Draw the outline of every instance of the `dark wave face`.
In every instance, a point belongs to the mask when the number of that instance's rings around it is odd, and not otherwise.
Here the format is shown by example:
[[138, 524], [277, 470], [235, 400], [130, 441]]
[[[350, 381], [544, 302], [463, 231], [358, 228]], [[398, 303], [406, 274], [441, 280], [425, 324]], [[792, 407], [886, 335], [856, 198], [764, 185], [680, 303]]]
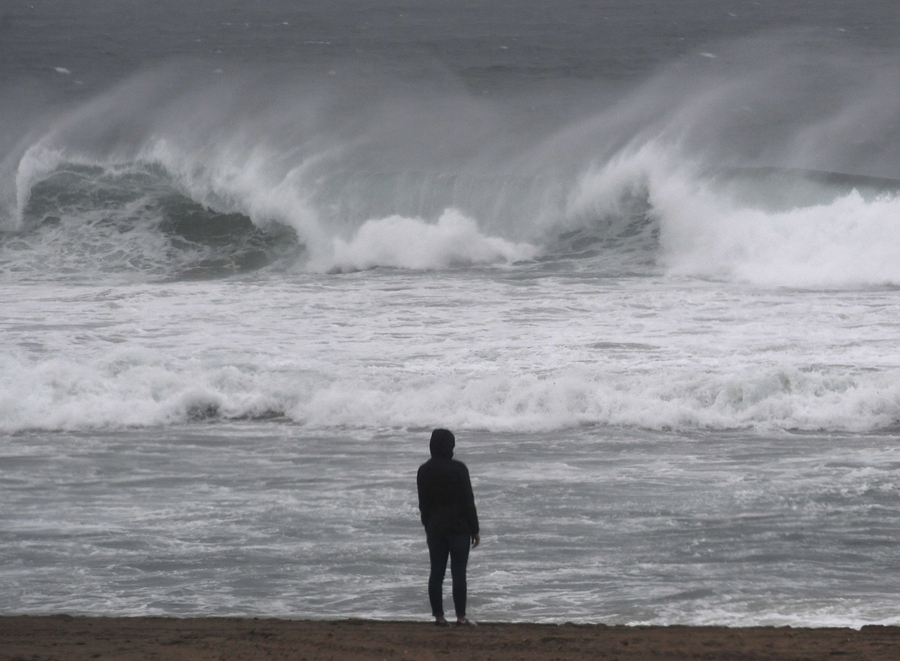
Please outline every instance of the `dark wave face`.
[[303, 250], [291, 228], [280, 226], [257, 227], [244, 213], [219, 213], [192, 200], [177, 191], [161, 168], [134, 166], [108, 168], [65, 163], [31, 187], [19, 230], [0, 233], [0, 268], [23, 277], [66, 277], [87, 280], [97, 275], [173, 279], [222, 277], [261, 269], [288, 265]]

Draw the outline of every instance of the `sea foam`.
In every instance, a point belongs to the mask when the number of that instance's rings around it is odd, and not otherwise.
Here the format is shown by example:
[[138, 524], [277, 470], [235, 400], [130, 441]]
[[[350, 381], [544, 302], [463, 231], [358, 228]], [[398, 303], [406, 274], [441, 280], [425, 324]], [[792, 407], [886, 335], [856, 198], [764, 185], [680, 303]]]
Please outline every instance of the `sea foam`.
[[867, 201], [857, 190], [838, 196], [831, 202], [779, 211], [772, 211], [736, 206], [731, 201], [702, 190], [691, 191], [676, 181], [652, 191], [654, 208], [661, 220], [662, 261], [671, 273], [739, 280], [765, 286], [838, 287], [900, 285], [900, 198], [889, 193]]
[[761, 366], [730, 374], [711, 374], [705, 369], [673, 369], [663, 380], [654, 374], [624, 374], [600, 367], [566, 367], [540, 374], [504, 369], [460, 370], [450, 364], [443, 375], [411, 374], [400, 365], [355, 373], [338, 369], [333, 373], [312, 371], [297, 363], [260, 359], [240, 365], [210, 361], [169, 360], [164, 353], [143, 349], [122, 349], [89, 360], [59, 356], [42, 359], [4, 356], [0, 381], [0, 428], [6, 433], [30, 429], [94, 429], [171, 424], [205, 418], [245, 418], [281, 416], [311, 429], [428, 427], [437, 419], [456, 429], [541, 432], [595, 425], [612, 425], [656, 429], [780, 429], [870, 431], [895, 425], [900, 419], [900, 374], [896, 370], [870, 374]]
[[730, 173], [684, 158], [677, 146], [653, 141], [618, 155], [609, 162], [584, 174], [570, 202], [569, 214], [623, 214], [623, 201], [643, 195], [659, 232], [659, 252], [655, 261], [668, 273], [751, 283], [755, 285], [815, 288], [900, 285], [900, 197], [895, 190], [877, 191], [869, 184], [864, 196], [860, 189], [868, 180], [834, 173], [817, 173], [828, 182], [815, 181], [816, 173], [786, 170], [778, 177], [755, 177], [752, 170]]
[[348, 242], [338, 237], [333, 240], [333, 257], [322, 256], [312, 262], [311, 267], [316, 270], [356, 270], [382, 266], [416, 269], [430, 269], [498, 263], [509, 263], [533, 258], [537, 252], [536, 247], [526, 244], [516, 244], [497, 237], [490, 237], [482, 234], [476, 222], [457, 211], [451, 209], [444, 212], [434, 225], [418, 219], [395, 216], [366, 222]]

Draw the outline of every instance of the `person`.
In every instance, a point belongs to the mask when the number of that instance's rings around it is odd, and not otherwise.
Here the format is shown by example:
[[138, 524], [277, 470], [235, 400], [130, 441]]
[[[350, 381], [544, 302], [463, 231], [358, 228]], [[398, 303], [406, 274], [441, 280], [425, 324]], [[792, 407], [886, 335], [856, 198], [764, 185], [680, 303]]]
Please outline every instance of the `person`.
[[417, 475], [417, 486], [421, 521], [425, 528], [431, 566], [428, 584], [428, 594], [436, 626], [451, 626], [444, 616], [442, 587], [449, 555], [451, 569], [453, 602], [459, 626], [475, 626], [474, 622], [466, 618], [466, 570], [470, 547], [474, 549], [480, 544], [479, 524], [468, 470], [465, 464], [452, 458], [456, 437], [447, 429], [434, 429], [430, 441], [431, 459], [420, 466]]

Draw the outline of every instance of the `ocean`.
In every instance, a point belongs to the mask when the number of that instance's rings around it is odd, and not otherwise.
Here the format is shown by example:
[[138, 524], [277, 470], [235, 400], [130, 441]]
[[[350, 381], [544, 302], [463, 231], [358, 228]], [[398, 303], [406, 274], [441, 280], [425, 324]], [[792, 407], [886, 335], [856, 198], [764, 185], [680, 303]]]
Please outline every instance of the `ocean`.
[[427, 619], [427, 550], [417, 511], [415, 476], [433, 427], [452, 428], [473, 480], [484, 540], [469, 564], [470, 616], [488, 621], [825, 626], [900, 625], [900, 320], [900, 14], [892, 2], [541, 2], [526, 0], [291, 3], [35, 1], [0, 8], [0, 614], [48, 614]]

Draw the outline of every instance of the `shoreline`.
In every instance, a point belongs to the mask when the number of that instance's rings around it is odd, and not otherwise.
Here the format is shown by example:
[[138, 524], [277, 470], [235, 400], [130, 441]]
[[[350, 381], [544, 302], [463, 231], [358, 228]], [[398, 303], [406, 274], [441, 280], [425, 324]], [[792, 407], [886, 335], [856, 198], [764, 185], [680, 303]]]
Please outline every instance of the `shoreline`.
[[873, 625], [861, 629], [769, 627], [730, 628], [723, 626], [641, 626], [585, 624], [480, 623], [477, 628], [437, 628], [430, 622], [358, 620], [294, 620], [237, 618], [98, 617], [55, 615], [47, 616], [0, 616], [0, 658], [9, 660], [76, 661], [92, 659], [141, 660], [258, 660], [269, 659], [359, 661], [386, 659], [417, 661], [436, 659], [518, 660], [528, 661], [608, 659], [652, 661], [673, 661], [682, 659], [780, 661], [847, 658], [874, 661], [896, 661], [900, 642], [900, 627]]

